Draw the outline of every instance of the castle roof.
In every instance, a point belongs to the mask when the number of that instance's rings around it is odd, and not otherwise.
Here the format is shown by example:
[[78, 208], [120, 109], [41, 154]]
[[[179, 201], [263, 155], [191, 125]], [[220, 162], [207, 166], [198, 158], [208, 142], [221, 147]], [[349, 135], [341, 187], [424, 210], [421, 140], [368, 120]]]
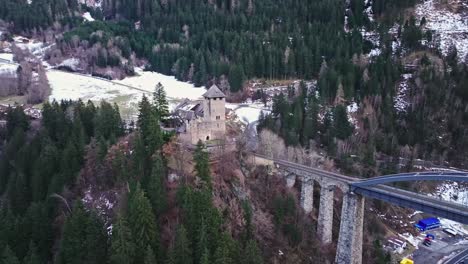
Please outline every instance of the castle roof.
[[225, 98], [225, 95], [215, 84], [211, 86], [205, 94], [203, 94], [203, 97], [208, 98]]

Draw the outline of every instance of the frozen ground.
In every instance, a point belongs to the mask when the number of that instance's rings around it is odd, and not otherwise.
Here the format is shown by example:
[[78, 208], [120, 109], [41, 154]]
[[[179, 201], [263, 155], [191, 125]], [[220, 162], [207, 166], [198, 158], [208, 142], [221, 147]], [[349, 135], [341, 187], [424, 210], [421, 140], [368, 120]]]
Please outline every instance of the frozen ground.
[[427, 0], [422, 3], [417, 5], [415, 11], [418, 19], [425, 17], [427, 22], [425, 26], [427, 29], [435, 31], [436, 35], [435, 38], [439, 37], [440, 42], [439, 47], [443, 54], [447, 54], [449, 48], [452, 43], [457, 47], [459, 59], [463, 61], [468, 53], [468, 20], [466, 15], [454, 13], [440, 4], [441, 0]]

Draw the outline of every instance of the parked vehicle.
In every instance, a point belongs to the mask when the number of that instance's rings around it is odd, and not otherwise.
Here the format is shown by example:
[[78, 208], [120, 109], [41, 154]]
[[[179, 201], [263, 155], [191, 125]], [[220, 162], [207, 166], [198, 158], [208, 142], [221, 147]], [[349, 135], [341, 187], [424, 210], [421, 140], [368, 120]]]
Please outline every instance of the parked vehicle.
[[450, 228], [444, 228], [443, 231], [448, 234], [454, 236], [456, 236], [458, 233], [454, 230]]
[[415, 227], [421, 231], [424, 231], [433, 229], [438, 228], [441, 226], [440, 222], [438, 218], [427, 218], [420, 220], [416, 225], [415, 223]]
[[414, 261], [408, 258], [403, 258], [405, 259], [401, 260], [400, 264], [414, 264]]
[[431, 238], [425, 237], [427, 238], [425, 238], [423, 243], [425, 243], [431, 245], [432, 243], [432, 242]]

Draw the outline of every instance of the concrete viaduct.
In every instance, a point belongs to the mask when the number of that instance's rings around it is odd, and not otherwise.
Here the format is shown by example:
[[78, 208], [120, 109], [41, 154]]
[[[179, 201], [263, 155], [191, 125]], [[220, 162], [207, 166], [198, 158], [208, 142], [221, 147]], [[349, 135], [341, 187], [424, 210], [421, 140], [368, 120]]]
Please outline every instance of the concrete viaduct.
[[468, 182], [468, 173], [460, 172], [429, 172], [407, 173], [363, 179], [350, 177], [283, 160], [273, 159], [257, 154], [253, 154], [256, 164], [272, 165], [285, 172], [288, 187], [294, 186], [296, 180], [300, 180], [302, 187], [300, 197], [300, 203], [306, 213], [310, 213], [313, 208], [313, 196], [314, 182], [318, 182], [321, 186], [317, 230], [317, 235], [324, 245], [332, 242], [333, 205], [335, 188], [339, 188], [343, 193], [343, 202], [335, 263], [340, 264], [362, 264], [362, 259], [364, 205], [365, 197], [377, 199], [400, 206], [415, 209], [433, 215], [453, 220], [461, 223], [468, 224], [468, 207], [453, 203], [442, 201], [438, 199], [388, 186], [382, 184], [403, 181], [416, 181], [423, 180]]

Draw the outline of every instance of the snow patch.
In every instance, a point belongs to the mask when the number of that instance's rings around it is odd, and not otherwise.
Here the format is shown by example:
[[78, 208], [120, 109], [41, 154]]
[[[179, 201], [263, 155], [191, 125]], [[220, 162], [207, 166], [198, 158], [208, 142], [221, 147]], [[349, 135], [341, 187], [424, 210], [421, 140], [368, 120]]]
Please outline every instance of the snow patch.
[[270, 112], [268, 111], [252, 107], [240, 107], [235, 110], [236, 115], [239, 117], [242, 122], [251, 124], [252, 123], [257, 122], [259, 119], [260, 113], [263, 112], [264, 114], [268, 114]]
[[347, 112], [349, 113], [353, 113], [357, 112], [359, 108], [358, 107], [358, 106], [356, 102], [351, 103], [353, 104], [347, 106]]
[[462, 62], [468, 54], [468, 19], [462, 14], [455, 13], [442, 7], [437, 6], [438, 0], [427, 0], [422, 3], [417, 5], [415, 11], [418, 19], [426, 18], [425, 28], [435, 32], [434, 38], [438, 44], [441, 51], [446, 56], [450, 47], [453, 42], [458, 51], [458, 57]]
[[406, 240], [407, 241], [417, 249], [418, 247], [418, 245], [421, 240], [409, 233], [405, 233], [401, 234], [398, 234], [398, 236]]
[[96, 20], [91, 16], [92, 15], [88, 12], [85, 12], [82, 16], [86, 21], [91, 22]]
[[81, 61], [77, 58], [70, 58], [65, 60], [58, 66], [62, 66], [67, 67], [75, 71], [78, 69], [78, 66], [80, 62]]
[[398, 87], [397, 94], [394, 99], [394, 106], [398, 113], [399, 112], [405, 112], [409, 105], [409, 102], [407, 101], [409, 86], [409, 81], [412, 77], [412, 74], [404, 74], [403, 73], [401, 82], [400, 82]]

